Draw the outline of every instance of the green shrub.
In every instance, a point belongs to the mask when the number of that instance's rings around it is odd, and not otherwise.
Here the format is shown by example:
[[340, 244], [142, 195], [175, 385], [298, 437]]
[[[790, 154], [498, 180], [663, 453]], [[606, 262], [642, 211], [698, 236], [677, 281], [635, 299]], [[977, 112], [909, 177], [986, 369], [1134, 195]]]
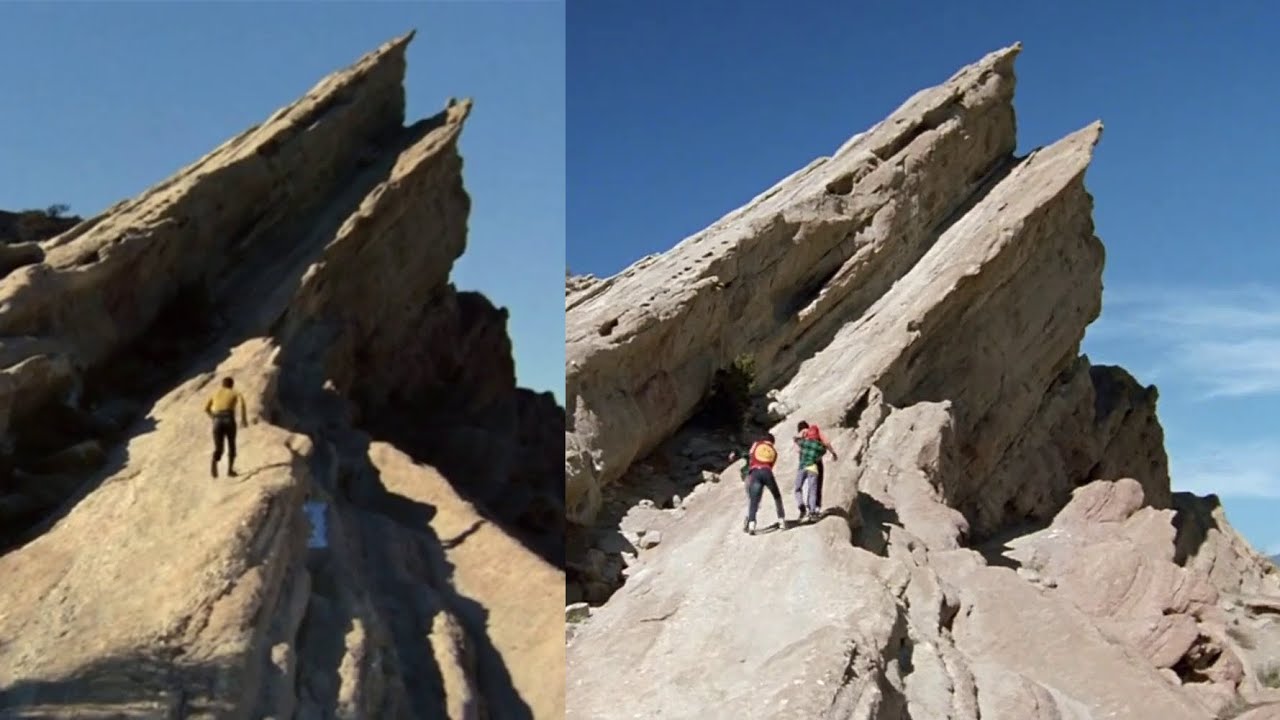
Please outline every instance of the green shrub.
[[1280, 664], [1274, 663], [1265, 667], [1259, 671], [1259, 680], [1264, 687], [1275, 688], [1280, 688]]

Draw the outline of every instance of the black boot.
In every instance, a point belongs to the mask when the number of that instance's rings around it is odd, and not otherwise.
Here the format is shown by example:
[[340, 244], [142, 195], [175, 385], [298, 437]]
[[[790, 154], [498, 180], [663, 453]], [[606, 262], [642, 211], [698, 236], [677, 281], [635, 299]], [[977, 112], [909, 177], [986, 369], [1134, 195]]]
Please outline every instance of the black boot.
[[212, 459], [210, 468], [211, 472], [211, 476], [214, 478], [218, 478], [217, 463], [217, 459]]

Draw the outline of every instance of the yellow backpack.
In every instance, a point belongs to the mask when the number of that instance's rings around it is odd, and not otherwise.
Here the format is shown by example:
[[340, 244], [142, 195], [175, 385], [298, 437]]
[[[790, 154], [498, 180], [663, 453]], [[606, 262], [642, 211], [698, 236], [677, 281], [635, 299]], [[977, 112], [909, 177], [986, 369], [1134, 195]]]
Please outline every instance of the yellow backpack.
[[749, 455], [750, 460], [749, 464], [753, 467], [771, 467], [777, 461], [777, 454], [776, 450], [772, 444], [765, 441], [759, 441], [752, 445]]

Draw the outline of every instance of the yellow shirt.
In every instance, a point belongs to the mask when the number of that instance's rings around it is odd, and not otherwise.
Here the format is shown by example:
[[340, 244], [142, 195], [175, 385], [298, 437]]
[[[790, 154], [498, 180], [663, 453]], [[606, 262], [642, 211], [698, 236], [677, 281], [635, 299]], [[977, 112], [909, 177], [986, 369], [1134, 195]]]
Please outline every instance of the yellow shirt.
[[244, 413], [244, 402], [240, 393], [232, 389], [223, 387], [214, 391], [206, 406], [207, 411], [215, 414], [222, 413], [233, 413], [238, 402]]

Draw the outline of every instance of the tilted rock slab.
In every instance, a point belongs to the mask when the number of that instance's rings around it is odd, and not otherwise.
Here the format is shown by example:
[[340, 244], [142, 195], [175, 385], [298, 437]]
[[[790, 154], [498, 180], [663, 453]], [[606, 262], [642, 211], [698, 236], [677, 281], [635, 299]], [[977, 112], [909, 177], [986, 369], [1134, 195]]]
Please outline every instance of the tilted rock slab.
[[[1084, 176], [1102, 128], [1095, 123], [1017, 161], [996, 152], [942, 203], [921, 182], [961, 162], [954, 154], [914, 155], [955, 132], [974, 135], [973, 149], [1012, 148], [1013, 48], [989, 56], [942, 86], [919, 94], [887, 121], [846, 144], [838, 159], [898, 125], [929, 128], [893, 147], [906, 171], [866, 185], [868, 176], [828, 175], [821, 193], [809, 180], [833, 161], [821, 161], [775, 188], [759, 205], [777, 202], [772, 219], [739, 228], [750, 207], [667, 253], [569, 294], [573, 427], [567, 438], [570, 504], [585, 523], [601, 486], [683, 420], [714, 371], [740, 351], [752, 351], [790, 415], [772, 429], [781, 440], [778, 476], [790, 518], [796, 451], [787, 441], [800, 418], [822, 424], [841, 456], [827, 461], [826, 516], [813, 526], [777, 531], [772, 500], [765, 495], [756, 538], [741, 533], [744, 499], [736, 465], [683, 500], [681, 518], [664, 526], [662, 543], [633, 562], [625, 585], [580, 625], [568, 645], [568, 717], [1036, 718], [1213, 718], [1229, 711], [1244, 692], [1239, 649], [1223, 639], [1222, 618], [1215, 614], [1216, 586], [1263, 586], [1224, 522], [1205, 511], [1197, 522], [1208, 549], [1185, 548], [1182, 514], [1174, 515], [1155, 393], [1118, 368], [1092, 366], [1078, 352], [1086, 327], [1100, 313], [1103, 250], [1094, 230]], [[827, 329], [801, 337], [810, 310], [772, 315], [743, 303], [717, 311], [745, 264], [727, 261], [717, 276], [692, 260], [769, 254], [751, 285], [792, 291], [787, 278], [826, 256], [804, 223], [786, 227], [786, 217], [836, 202], [854, 205], [887, 195], [889, 207], [951, 209], [877, 237], [903, 255], [844, 285], [839, 271], [809, 298], [852, 297], [818, 323]], [[1015, 570], [1016, 560], [971, 548], [1024, 534], [1071, 558]], [[1094, 534], [1072, 545], [1028, 533], [1061, 515], [1061, 527], [1083, 527]], [[1134, 502], [1091, 518], [1090, 499], [1112, 486], [1114, 480]], [[1007, 112], [1006, 141], [987, 143], [971, 123]], [[1213, 580], [1197, 564], [1217, 555], [1240, 558], [1225, 578]], [[920, 102], [951, 97], [947, 119], [926, 124]], [[679, 276], [691, 262], [707, 275]], [[1108, 579], [1086, 593], [1084, 577]]]
[[708, 390], [716, 371], [745, 350], [753, 352], [760, 381], [767, 386], [827, 343], [840, 326], [866, 309], [917, 261], [971, 196], [1007, 168], [1016, 145], [1012, 104], [1014, 47], [992, 54], [960, 72], [943, 85], [917, 94], [877, 127], [850, 140], [831, 157], [818, 159], [740, 209], [664, 254], [644, 259], [616, 276], [567, 297], [566, 387], [572, 426], [566, 440], [566, 494], [570, 519], [588, 523], [598, 509], [599, 491], [687, 419]]
[[[462, 422], [494, 434], [493, 465], [504, 466], [538, 415], [516, 391], [504, 311], [448, 285], [449, 269], [463, 250], [469, 209], [456, 144], [471, 102], [452, 103], [434, 118], [403, 128], [404, 36], [321, 82], [306, 96], [153, 189], [44, 244], [45, 262], [18, 268], [0, 280], [0, 398], [17, 468], [0, 463], [0, 504], [27, 497], [6, 487], [91, 457], [91, 451], [61, 452], [34, 465], [22, 448], [69, 431], [51, 419], [74, 416], [106, 451], [105, 466], [62, 478], [78, 493], [0, 558], [0, 714], [24, 717], [379, 718], [557, 717], [563, 715], [563, 572], [511, 536], [435, 469], [356, 429], [375, 415], [451, 387]], [[209, 430], [203, 399], [229, 373], [248, 401], [252, 426], [239, 432], [238, 477], [209, 478]], [[151, 395], [80, 408], [81, 391], [101, 393], [95, 374], [128, 365], [147, 378], [164, 361], [178, 380], [117, 381]], [[88, 420], [132, 399], [146, 415], [120, 429], [120, 443]], [[187, 307], [182, 292], [198, 286], [208, 306]], [[185, 323], [210, 327], [182, 338]]]

